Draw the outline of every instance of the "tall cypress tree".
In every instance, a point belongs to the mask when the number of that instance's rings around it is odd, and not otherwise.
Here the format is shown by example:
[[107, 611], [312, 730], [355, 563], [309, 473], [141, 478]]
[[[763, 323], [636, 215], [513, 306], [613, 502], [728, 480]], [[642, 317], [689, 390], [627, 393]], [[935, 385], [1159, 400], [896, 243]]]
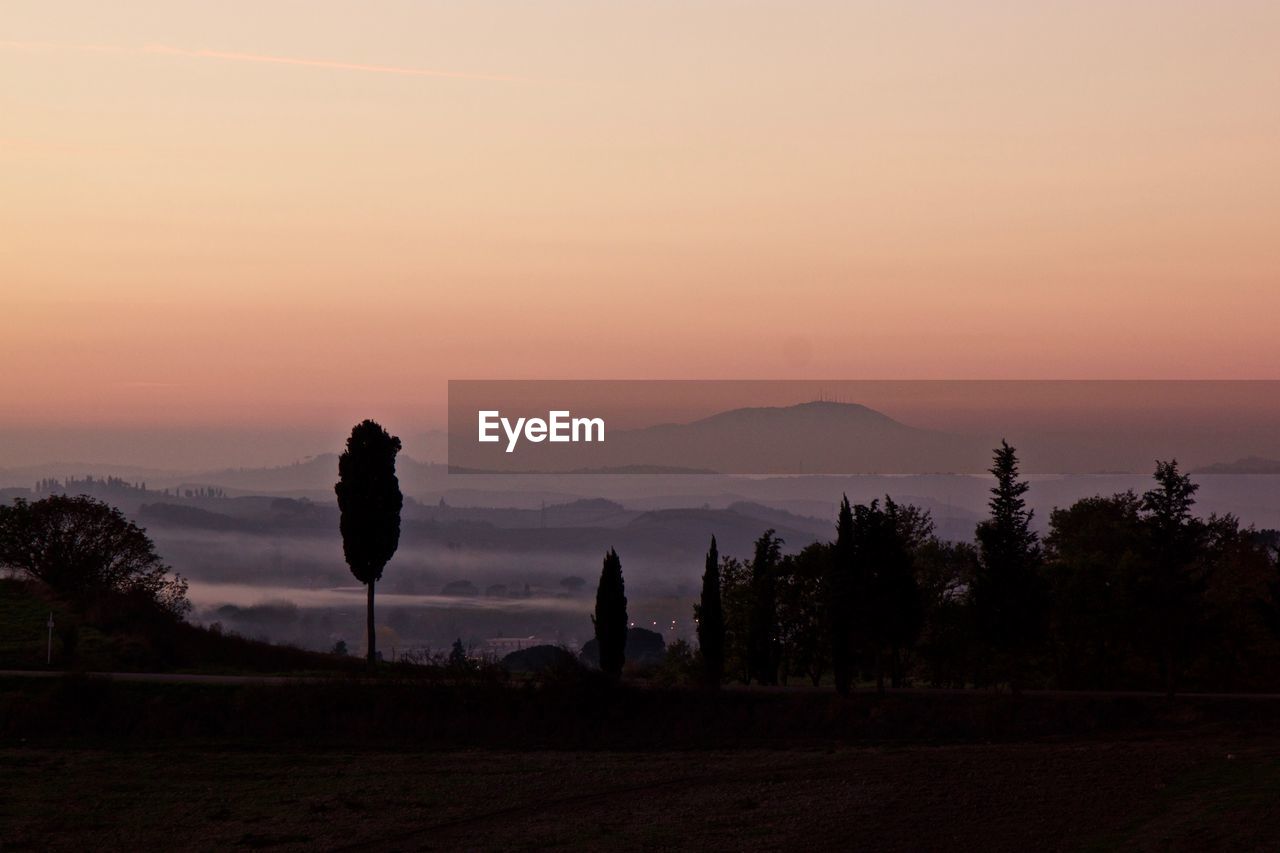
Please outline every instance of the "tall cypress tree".
[[852, 684], [854, 667], [853, 640], [856, 599], [856, 568], [854, 564], [854, 526], [852, 508], [845, 494], [841, 502], [836, 528], [837, 534], [829, 566], [828, 589], [829, 600], [828, 604], [833, 672], [837, 691], [843, 695], [848, 693]]
[[990, 517], [978, 525], [979, 564], [972, 591], [979, 632], [994, 657], [997, 675], [1007, 680], [1014, 691], [1018, 691], [1024, 661], [1042, 637], [1046, 604], [1041, 573], [1042, 555], [1037, 535], [1031, 527], [1034, 512], [1027, 508], [1024, 496], [1030, 485], [1020, 479], [1016, 449], [1003, 440], [1002, 445], [994, 451], [992, 473], [996, 480], [989, 503]]
[[709, 687], [718, 688], [723, 678], [725, 647], [725, 623], [721, 597], [721, 590], [719, 557], [716, 539], [712, 536], [709, 550], [706, 556], [700, 603], [694, 607], [699, 644], [703, 665], [705, 685]]
[[367, 589], [367, 653], [370, 666], [376, 662], [376, 646], [374, 608], [374, 587], [398, 546], [403, 498], [395, 471], [395, 458], [401, 447], [400, 439], [389, 434], [382, 426], [371, 420], [366, 420], [354, 427], [339, 460], [339, 482], [334, 486], [340, 511], [340, 529], [343, 540], [344, 555], [352, 573]]
[[600, 669], [615, 678], [620, 676], [625, 659], [628, 626], [627, 605], [620, 559], [612, 547], [604, 558], [596, 596], [595, 612], [592, 618], [599, 652]]

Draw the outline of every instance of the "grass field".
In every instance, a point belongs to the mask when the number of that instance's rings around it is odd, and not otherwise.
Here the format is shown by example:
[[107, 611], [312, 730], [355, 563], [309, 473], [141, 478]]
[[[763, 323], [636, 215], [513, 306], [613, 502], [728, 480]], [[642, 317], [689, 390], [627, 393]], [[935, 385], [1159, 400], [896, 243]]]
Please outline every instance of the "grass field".
[[1200, 737], [806, 750], [755, 750], [700, 752], [464, 751], [410, 752], [236, 748], [195, 743], [162, 749], [109, 749], [6, 746], [0, 752], [6, 778], [0, 797], [0, 847], [6, 850], [166, 849], [393, 850], [499, 849], [579, 846], [616, 849], [776, 849], [800, 847], [889, 850], [1143, 849], [1147, 850], [1270, 849], [1280, 834], [1280, 741]]

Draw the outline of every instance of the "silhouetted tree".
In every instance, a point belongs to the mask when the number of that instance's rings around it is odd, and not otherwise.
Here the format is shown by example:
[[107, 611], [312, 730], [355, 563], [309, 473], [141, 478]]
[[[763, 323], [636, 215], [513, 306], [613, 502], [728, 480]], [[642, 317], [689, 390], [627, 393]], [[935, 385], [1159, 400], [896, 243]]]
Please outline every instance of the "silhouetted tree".
[[1280, 637], [1269, 622], [1269, 614], [1275, 612], [1280, 584], [1280, 575], [1271, 559], [1271, 543], [1276, 540], [1276, 531], [1241, 528], [1237, 519], [1229, 515], [1212, 517], [1205, 523], [1207, 536], [1204, 559], [1206, 571], [1202, 618], [1194, 632], [1201, 641], [1187, 649], [1193, 653], [1198, 684], [1206, 688], [1227, 691], [1242, 689], [1273, 688], [1280, 680]]
[[1024, 496], [1030, 485], [1018, 478], [1018, 462], [1015, 449], [1003, 440], [1001, 447], [994, 451], [994, 463], [990, 471], [998, 481], [991, 491], [990, 517], [978, 525], [979, 565], [973, 588], [975, 615], [981, 638], [993, 657], [997, 676], [1003, 676], [1015, 692], [1019, 690], [1025, 661], [1043, 636], [1045, 598], [1040, 571], [1042, 557], [1037, 535], [1031, 528], [1033, 511], [1027, 509]]
[[709, 550], [706, 554], [700, 601], [694, 608], [699, 646], [703, 668], [703, 679], [706, 686], [718, 688], [724, 676], [725, 652], [725, 622], [721, 596], [720, 561], [716, 539], [712, 536]]
[[830, 665], [831, 644], [827, 608], [828, 597], [825, 588], [830, 570], [829, 565], [833, 546], [829, 543], [812, 543], [797, 554], [783, 557], [779, 571], [778, 589], [778, 614], [779, 638], [782, 649], [782, 681], [793, 675], [807, 678], [816, 687]]
[[911, 543], [916, 537], [915, 525], [922, 523], [931, 526], [927, 516], [914, 510], [910, 517], [900, 513], [899, 506], [889, 498], [882, 508], [878, 500], [853, 508], [852, 537], [854, 566], [863, 583], [859, 618], [861, 647], [875, 674], [878, 690], [884, 692], [886, 656], [890, 665], [890, 675], [895, 687], [901, 684], [900, 661], [902, 649], [914, 642], [919, 633], [921, 608], [918, 589], [914, 575]]
[[[915, 552], [932, 530], [932, 522], [928, 514], [911, 505], [901, 506], [886, 496], [880, 528], [884, 543], [878, 549], [880, 561], [874, 572], [873, 606], [880, 614], [878, 660], [887, 652], [889, 659], [890, 680], [893, 687], [902, 687], [904, 679], [902, 656], [918, 640], [922, 627], [923, 611], [920, 591], [915, 574]], [[878, 687], [883, 691], [883, 666], [878, 666]]]
[[614, 550], [610, 549], [604, 558], [596, 595], [595, 612], [592, 619], [599, 651], [599, 664], [602, 671], [616, 678], [620, 676], [625, 659], [628, 626], [627, 603], [620, 559]]
[[921, 592], [923, 611], [923, 630], [916, 647], [925, 676], [934, 687], [964, 688], [973, 671], [975, 624], [970, 594], [978, 563], [977, 551], [972, 543], [944, 542], [932, 536], [917, 548], [915, 562], [917, 582]]
[[1050, 532], [1045, 542], [1046, 570], [1052, 604], [1049, 635], [1056, 682], [1060, 687], [1106, 689], [1114, 687], [1134, 652], [1135, 628], [1142, 601], [1136, 583], [1145, 573], [1146, 552], [1140, 500], [1132, 491], [1105, 497], [1085, 498], [1064, 509], [1055, 509], [1050, 515]]
[[1167, 695], [1174, 696], [1185, 659], [1186, 647], [1200, 617], [1208, 567], [1204, 564], [1207, 530], [1191, 513], [1197, 487], [1188, 476], [1179, 472], [1176, 460], [1157, 462], [1155, 476], [1157, 487], [1143, 495], [1142, 504], [1150, 549], [1149, 572], [1140, 582], [1144, 602], [1148, 605], [1149, 623], [1147, 636], [1157, 644]]
[[1051, 635], [1057, 681], [1061, 686], [1103, 688], [1160, 684], [1172, 694], [1186, 675], [1192, 675], [1200, 688], [1225, 690], [1272, 685], [1280, 664], [1280, 647], [1266, 616], [1276, 604], [1276, 573], [1270, 554], [1271, 532], [1242, 529], [1234, 515], [1212, 516], [1206, 521], [1193, 516], [1195, 485], [1171, 463], [1157, 463], [1157, 487], [1140, 498], [1132, 493], [1082, 499], [1069, 508], [1054, 511], [1046, 547], [1052, 590]]
[[400, 439], [389, 434], [382, 426], [371, 420], [365, 420], [354, 427], [339, 460], [339, 481], [335, 486], [340, 513], [340, 527], [346, 561], [355, 578], [367, 586], [367, 657], [371, 667], [377, 662], [374, 608], [375, 585], [398, 546], [403, 498], [395, 471], [396, 457], [401, 448]]
[[665, 648], [665, 657], [657, 672], [657, 683], [661, 685], [694, 684], [705, 679], [705, 670], [691, 646], [683, 639], [678, 638]]
[[751, 607], [748, 620], [747, 659], [749, 677], [764, 685], [776, 685], [779, 661], [776, 587], [782, 540], [774, 536], [774, 529], [769, 529], [756, 541], [754, 556], [751, 566]]
[[462, 669], [467, 667], [468, 661], [465, 648], [460, 638], [457, 638], [452, 645], [448, 660], [449, 667], [455, 669]]
[[1256, 605], [1258, 611], [1273, 640], [1280, 640], [1280, 530], [1267, 529], [1254, 532], [1257, 546], [1265, 556], [1273, 557], [1272, 568], [1268, 571], [1266, 584], [1267, 594]]
[[0, 567], [17, 570], [48, 585], [52, 589], [84, 606], [96, 602], [106, 596], [124, 595], [157, 605], [162, 611], [180, 617], [191, 608], [186, 596], [187, 582], [164, 564], [146, 533], [114, 507], [87, 496], [54, 495], [34, 502], [18, 499], [10, 506], [0, 506]]
[[749, 683], [748, 650], [749, 626], [753, 602], [750, 566], [736, 558], [725, 556], [721, 558], [720, 576], [721, 580], [721, 596], [725, 627], [725, 673], [744, 684]]
[[854, 517], [846, 494], [842, 499], [838, 515], [836, 529], [837, 534], [828, 565], [827, 594], [832, 666], [837, 691], [843, 695], [848, 693], [852, 685], [856, 668], [855, 645], [859, 596], [863, 585], [859, 576], [854, 546]]

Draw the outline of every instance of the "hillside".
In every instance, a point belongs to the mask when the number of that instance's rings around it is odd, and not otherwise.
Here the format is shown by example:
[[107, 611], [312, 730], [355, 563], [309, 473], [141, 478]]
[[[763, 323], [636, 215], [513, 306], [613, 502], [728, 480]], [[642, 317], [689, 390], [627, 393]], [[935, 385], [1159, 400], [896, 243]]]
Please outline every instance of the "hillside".
[[355, 669], [362, 662], [252, 640], [170, 620], [132, 618], [121, 620], [110, 615], [86, 616], [37, 583], [11, 578], [0, 579], [0, 669], [43, 669], [49, 666], [50, 647], [47, 620], [53, 615], [52, 667], [57, 670], [118, 672], [167, 671], [235, 673], [292, 672]]

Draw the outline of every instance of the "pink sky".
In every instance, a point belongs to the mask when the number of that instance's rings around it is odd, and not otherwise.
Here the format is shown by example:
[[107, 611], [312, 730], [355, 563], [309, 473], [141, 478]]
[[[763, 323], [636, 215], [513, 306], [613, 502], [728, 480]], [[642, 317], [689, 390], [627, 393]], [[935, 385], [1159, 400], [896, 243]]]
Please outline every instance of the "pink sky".
[[0, 49], [0, 426], [338, 426], [368, 415], [419, 427], [442, 421], [447, 378], [1280, 378], [1280, 6], [1272, 2], [675, 3], [179, 2], [62, 3], [8, 0]]

